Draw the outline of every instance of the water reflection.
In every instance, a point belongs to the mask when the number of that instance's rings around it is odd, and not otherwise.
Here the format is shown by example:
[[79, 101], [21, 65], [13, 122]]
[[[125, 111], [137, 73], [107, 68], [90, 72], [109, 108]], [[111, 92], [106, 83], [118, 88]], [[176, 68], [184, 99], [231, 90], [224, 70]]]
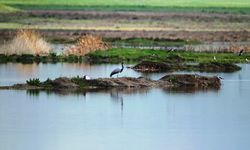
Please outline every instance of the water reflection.
[[[220, 150], [224, 149], [229, 150], [248, 150], [250, 146], [250, 103], [249, 98], [250, 84], [250, 70], [249, 65], [243, 66], [242, 71], [230, 74], [224, 73], [217, 74], [224, 78], [221, 89], [217, 92], [209, 91], [210, 92], [180, 93], [173, 91], [165, 91], [161, 89], [143, 89], [139, 90], [129, 89], [113, 89], [105, 90], [74, 93], [65, 93], [45, 91], [0, 90], [0, 149], [7, 150], [20, 150], [41, 149], [52, 150], [59, 149], [63, 150], [72, 149], [78, 150], [89, 149], [93, 150], [106, 149], [114, 150], [119, 149], [123, 149], [136, 150], [141, 149], [146, 150], [163, 149], [180, 150]], [[199, 73], [202, 75], [215, 75], [213, 74]], [[46, 69], [42, 69], [43, 73], [44, 71], [46, 75]], [[107, 67], [108, 70], [115, 66]], [[66, 72], [72, 72], [69, 68]], [[0, 72], [1, 76], [6, 72]], [[132, 74], [136, 76], [139, 74]]]
[[120, 104], [121, 114], [121, 119], [123, 116], [123, 108], [124, 104], [123, 97], [121, 93], [119, 93], [119, 91], [115, 89], [111, 90], [110, 91], [110, 96], [112, 101], [116, 104]]
[[26, 94], [29, 96], [31, 96], [38, 97], [42, 92], [42, 94], [44, 93], [49, 96], [50, 95], [66, 96], [67, 95], [77, 95], [86, 96], [86, 93], [110, 93], [111, 98], [114, 100], [121, 101], [118, 99], [121, 99], [120, 94], [138, 94], [147, 93], [152, 88], [148, 88], [144, 87], [146, 88], [107, 88], [103, 89], [103, 88], [96, 89], [92, 89], [84, 90], [85, 89], [77, 90], [66, 89], [58, 90], [40, 90], [38, 89], [26, 90]]
[[207, 92], [213, 92], [218, 93], [220, 89], [221, 88], [216, 89], [212, 88], [203, 88], [187, 87], [180, 87], [176, 88], [163, 88], [163, 91], [167, 93], [178, 93], [176, 94], [180, 93], [178, 94], [183, 93], [190, 94], [194, 94], [202, 92], [206, 93]]

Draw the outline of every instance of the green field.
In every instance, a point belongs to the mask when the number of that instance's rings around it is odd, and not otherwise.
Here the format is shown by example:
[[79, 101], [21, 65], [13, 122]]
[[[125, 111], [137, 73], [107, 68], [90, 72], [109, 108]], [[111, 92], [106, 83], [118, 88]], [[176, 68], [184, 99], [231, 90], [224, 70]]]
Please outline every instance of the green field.
[[42, 9], [75, 10], [119, 10], [150, 11], [190, 11], [213, 12], [218, 12], [227, 13], [231, 12], [242, 13], [250, 13], [250, 0], [239, 0], [235, 1], [231, 0], [216, 0], [218, 1], [204, 0], [172, 0], [122, 0], [124, 1], [116, 0], [56, 0], [58, 1], [52, 0], [41, 0], [43, 1], [35, 0], [0, 0], [0, 4], [2, 4], [16, 8], [25, 9]]
[[[124, 48], [113, 48], [106, 51], [96, 51], [86, 55], [88, 56], [65, 55], [52, 53], [46, 56], [42, 56], [29, 54], [15, 55], [8, 55], [0, 54], [0, 63], [17, 62], [25, 63], [42, 62], [46, 63], [47, 62], [77, 62], [90, 61], [96, 63], [118, 63], [122, 61], [128, 63], [137, 63], [144, 60], [148, 61], [163, 62], [168, 62], [171, 58], [176, 59], [176, 55], [184, 60], [184, 62], [205, 63], [211, 62], [228, 63], [248, 63], [246, 59], [250, 60], [250, 53], [245, 53], [241, 56], [238, 56], [237, 53], [213, 53], [203, 52], [181, 51], [175, 51], [171, 52], [167, 51], [145, 49], [145, 50], [129, 48], [128, 49]], [[216, 57], [216, 60], [213, 58]]]
[[52, 0], [41, 0], [43, 1], [37, 0], [0, 0], [1, 3], [10, 4], [28, 4], [45, 5], [49, 5], [47, 4], [54, 5], [109, 5], [113, 6], [117, 5], [134, 6], [132, 5], [139, 6], [153, 6], [178, 7], [250, 7], [250, 1], [248, 0], [236, 0], [238, 1], [230, 0], [218, 0], [214, 1], [208, 0], [122, 0], [124, 1], [116, 0], [56, 0], [58, 1]]
[[181, 51], [177, 52], [177, 51], [172, 52], [166, 51], [150, 50], [130, 49], [120, 48], [116, 48], [114, 49], [110, 49], [106, 51], [97, 51], [89, 54], [89, 56], [93, 59], [98, 61], [103, 62], [107, 61], [116, 63], [121, 61], [128, 62], [138, 62], [143, 60], [156, 61], [160, 62], [165, 61], [167, 57], [170, 57], [174, 55], [178, 55], [180, 57], [184, 59], [188, 62], [199, 62], [197, 63], [209, 62], [214, 61], [214, 56], [217, 58], [215, 62], [238, 63], [246, 63], [246, 57], [249, 61], [250, 57], [250, 53], [246, 53], [242, 56], [239, 56], [235, 53], [215, 53], [199, 52]]

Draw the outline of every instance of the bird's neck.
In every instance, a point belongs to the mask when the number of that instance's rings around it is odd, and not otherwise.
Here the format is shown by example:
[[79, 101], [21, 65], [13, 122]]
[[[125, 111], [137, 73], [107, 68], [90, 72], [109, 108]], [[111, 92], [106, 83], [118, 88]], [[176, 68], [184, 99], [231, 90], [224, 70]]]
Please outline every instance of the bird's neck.
[[124, 68], [123, 64], [122, 63], [122, 67], [120, 72], [122, 72]]

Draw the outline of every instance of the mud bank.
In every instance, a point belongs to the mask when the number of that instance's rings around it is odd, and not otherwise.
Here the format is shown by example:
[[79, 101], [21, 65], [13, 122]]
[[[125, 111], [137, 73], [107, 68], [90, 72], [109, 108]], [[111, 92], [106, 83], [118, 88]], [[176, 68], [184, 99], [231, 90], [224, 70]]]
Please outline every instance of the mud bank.
[[220, 79], [216, 76], [212, 77], [208, 77], [196, 75], [182, 74], [183, 75], [177, 74], [167, 75], [158, 80], [152, 80], [141, 77], [137, 78], [128, 77], [114, 78], [100, 78], [88, 80], [78, 77], [73, 78], [61, 77], [54, 80], [47, 80], [43, 82], [36, 83], [36, 85], [32, 85], [31, 83], [27, 84], [16, 84], [12, 86], [4, 86], [0, 87], [0, 89], [5, 89], [26, 90], [49, 90], [54, 91], [52, 90], [73, 91], [92, 91], [95, 89], [102, 89], [125, 88], [131, 88], [135, 89], [146, 88], [155, 88], [174, 89], [178, 90], [183, 89], [202, 90], [211, 89], [218, 90], [221, 85]]
[[131, 68], [135, 70], [135, 71], [142, 72], [164, 72], [183, 71], [190, 71], [209, 72], [233, 72], [241, 70], [241, 67], [231, 63], [220, 63], [218, 62], [202, 63], [192, 65], [186, 64], [175, 63], [157, 62], [148, 61], [144, 61], [138, 64]]

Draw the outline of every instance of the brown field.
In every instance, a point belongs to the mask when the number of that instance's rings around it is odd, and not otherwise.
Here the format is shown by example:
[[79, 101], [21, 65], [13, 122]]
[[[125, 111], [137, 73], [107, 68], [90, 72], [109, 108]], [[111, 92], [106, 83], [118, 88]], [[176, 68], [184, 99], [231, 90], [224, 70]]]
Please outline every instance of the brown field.
[[106, 38], [120, 38], [124, 39], [131, 38], [143, 38], [178, 39], [204, 41], [225, 41], [229, 42], [240, 41], [250, 41], [250, 16], [241, 14], [225, 14], [203, 13], [177, 13], [149, 12], [113, 12], [91, 11], [72, 11], [33, 10], [29, 11], [10, 14], [7, 18], [1, 17], [5, 21], [0, 22], [0, 38], [5, 39], [11, 38], [15, 33], [16, 28], [20, 27], [25, 28], [33, 28], [39, 30], [46, 37], [51, 40], [57, 39], [62, 40], [75, 40], [84, 35], [89, 34]]

